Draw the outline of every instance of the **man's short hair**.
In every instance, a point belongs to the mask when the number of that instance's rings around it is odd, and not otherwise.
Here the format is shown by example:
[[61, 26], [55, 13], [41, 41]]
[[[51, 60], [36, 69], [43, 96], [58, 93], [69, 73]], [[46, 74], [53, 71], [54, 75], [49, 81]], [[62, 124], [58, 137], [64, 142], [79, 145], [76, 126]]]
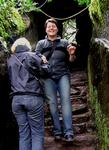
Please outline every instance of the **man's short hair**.
[[58, 24], [56, 20], [57, 19], [51, 18], [49, 19], [47, 19], [44, 26], [46, 28], [48, 23], [50, 22], [55, 24], [57, 27], [58, 29]]

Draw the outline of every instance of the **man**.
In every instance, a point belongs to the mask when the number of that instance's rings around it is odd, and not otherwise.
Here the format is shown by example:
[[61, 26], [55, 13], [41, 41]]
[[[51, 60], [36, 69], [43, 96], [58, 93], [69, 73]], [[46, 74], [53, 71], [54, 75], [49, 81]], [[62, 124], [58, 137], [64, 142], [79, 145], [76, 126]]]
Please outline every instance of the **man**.
[[[53, 18], [49, 18], [51, 19], [47, 19], [45, 23], [45, 31], [47, 35], [46, 35], [45, 39], [40, 40], [37, 44], [36, 47], [36, 53], [38, 53], [38, 52], [44, 55], [49, 63], [51, 68], [51, 73], [49, 78], [43, 80], [44, 82], [44, 86], [45, 94], [47, 98], [49, 104], [54, 126], [53, 131], [55, 139], [56, 140], [60, 140], [61, 138], [65, 141], [69, 142], [73, 141], [74, 133], [73, 134], [72, 115], [72, 107], [70, 99], [70, 73], [68, 65], [69, 60], [72, 61], [75, 59], [74, 52], [75, 54], [76, 47], [69, 44], [67, 40], [63, 39], [62, 40], [60, 36], [58, 36], [58, 26], [57, 21]], [[62, 108], [63, 124], [63, 129], [61, 128], [62, 126], [59, 119], [59, 114], [57, 98], [57, 92], [58, 92], [60, 96], [60, 100]], [[62, 137], [63, 135], [63, 139]]]

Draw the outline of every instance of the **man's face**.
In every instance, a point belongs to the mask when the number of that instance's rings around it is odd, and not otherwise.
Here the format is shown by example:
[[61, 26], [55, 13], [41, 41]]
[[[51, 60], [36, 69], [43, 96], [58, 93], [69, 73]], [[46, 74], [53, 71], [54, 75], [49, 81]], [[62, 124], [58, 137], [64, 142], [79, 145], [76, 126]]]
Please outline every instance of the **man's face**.
[[46, 32], [48, 36], [57, 36], [58, 29], [55, 23], [49, 22], [48, 21], [46, 28]]

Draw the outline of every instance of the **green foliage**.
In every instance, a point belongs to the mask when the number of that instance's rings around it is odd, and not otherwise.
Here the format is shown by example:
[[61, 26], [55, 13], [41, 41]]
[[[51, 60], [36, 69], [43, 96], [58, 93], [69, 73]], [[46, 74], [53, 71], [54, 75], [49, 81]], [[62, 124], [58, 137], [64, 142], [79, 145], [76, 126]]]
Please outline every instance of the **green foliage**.
[[98, 25], [96, 26], [100, 25], [103, 25], [104, 21], [103, 14], [105, 9], [104, 6], [106, 6], [106, 1], [108, 0], [74, 0], [79, 2], [77, 3], [80, 5], [89, 5], [89, 11], [90, 17], [92, 21], [95, 26]]
[[68, 40], [70, 42], [72, 42], [76, 44], [76, 38], [75, 37], [77, 32], [76, 25], [76, 20], [72, 19], [70, 19], [63, 22], [63, 35], [62, 36]]
[[6, 39], [12, 35], [13, 34], [19, 34], [23, 33], [23, 32], [25, 29], [25, 25], [23, 21], [21, 16], [18, 11], [15, 7], [15, 3], [13, 1], [9, 1], [1, 0], [0, 3], [0, 36], [1, 36]]
[[6, 41], [1, 37], [0, 38], [0, 75], [5, 75], [7, 72], [6, 60], [8, 56], [9, 52], [8, 50]]
[[96, 88], [94, 88], [93, 93], [93, 99], [92, 104], [94, 107], [95, 111], [95, 115], [96, 117], [95, 118], [96, 124], [98, 131], [98, 135], [100, 142], [100, 148], [101, 150], [105, 150], [109, 149], [109, 128], [107, 122], [107, 120], [103, 114], [101, 110], [100, 103], [98, 103], [97, 98], [97, 92]]
[[11, 11], [12, 9], [12, 14], [13, 14], [11, 19], [14, 20], [14, 24], [13, 25], [17, 26], [17, 28], [16, 33], [19, 34], [24, 32], [25, 28], [24, 21], [23, 23], [22, 17], [17, 10], [18, 9], [12, 8]]
[[36, 11], [36, 9], [37, 3], [35, 2], [32, 1], [34, 0], [20, 0], [20, 2], [19, 6], [20, 6], [19, 10], [21, 14], [25, 13], [26, 12]]
[[[74, 1], [77, 1], [79, 5], [84, 5], [84, 4], [87, 4], [87, 5], [90, 4], [91, 0], [74, 0]], [[48, 0], [48, 2], [52, 2], [53, 0]], [[55, 1], [55, 0], [54, 0]]]
[[89, 5], [89, 11], [90, 17], [94, 25], [97, 26], [99, 25], [100, 26], [104, 24], [104, 15], [108, 1], [106, 0], [74, 0], [79, 2], [77, 3], [80, 5]]
[[9, 37], [10, 37], [14, 34], [20, 35], [24, 32], [26, 28], [25, 23], [23, 20], [23, 19], [22, 15], [27, 12], [29, 12], [35, 10], [36, 10], [36, 4], [38, 3], [33, 3], [33, 0], [9, 0], [11, 1], [7, 0], [0, 0], [0, 36], [1, 36], [6, 39]]
[[103, 12], [101, 7], [101, 3], [100, 0], [91, 0], [91, 4], [89, 8], [89, 10], [90, 16], [94, 25], [103, 25], [104, 21], [103, 16]]
[[91, 0], [74, 0], [77, 1], [79, 5], [83, 5], [86, 4], [86, 5], [90, 4]]
[[48, 2], [52, 2], [52, 0], [48, 0]]
[[[75, 0], [73, 1], [77, 1], [79, 5], [82, 5], [86, 4], [86, 5], [90, 4], [91, 0]], [[48, 2], [52, 2], [54, 0], [48, 0]]]

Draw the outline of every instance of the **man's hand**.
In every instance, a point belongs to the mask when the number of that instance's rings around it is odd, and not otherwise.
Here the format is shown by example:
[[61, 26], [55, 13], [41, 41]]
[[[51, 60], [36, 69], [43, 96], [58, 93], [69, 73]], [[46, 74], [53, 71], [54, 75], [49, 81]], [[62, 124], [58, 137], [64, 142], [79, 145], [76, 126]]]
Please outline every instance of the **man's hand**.
[[75, 54], [76, 46], [74, 46], [70, 44], [70, 45], [67, 46], [67, 50], [69, 54], [69, 61], [73, 62], [76, 58]]
[[73, 55], [70, 55], [69, 60], [70, 62], [74, 62], [76, 58], [75, 54], [71, 54]]
[[43, 55], [42, 54], [41, 58], [43, 62], [44, 63], [48, 63], [48, 62], [45, 56]]
[[73, 55], [75, 53], [76, 47], [70, 44], [70, 45], [67, 46], [67, 50], [69, 53], [69, 55]]

